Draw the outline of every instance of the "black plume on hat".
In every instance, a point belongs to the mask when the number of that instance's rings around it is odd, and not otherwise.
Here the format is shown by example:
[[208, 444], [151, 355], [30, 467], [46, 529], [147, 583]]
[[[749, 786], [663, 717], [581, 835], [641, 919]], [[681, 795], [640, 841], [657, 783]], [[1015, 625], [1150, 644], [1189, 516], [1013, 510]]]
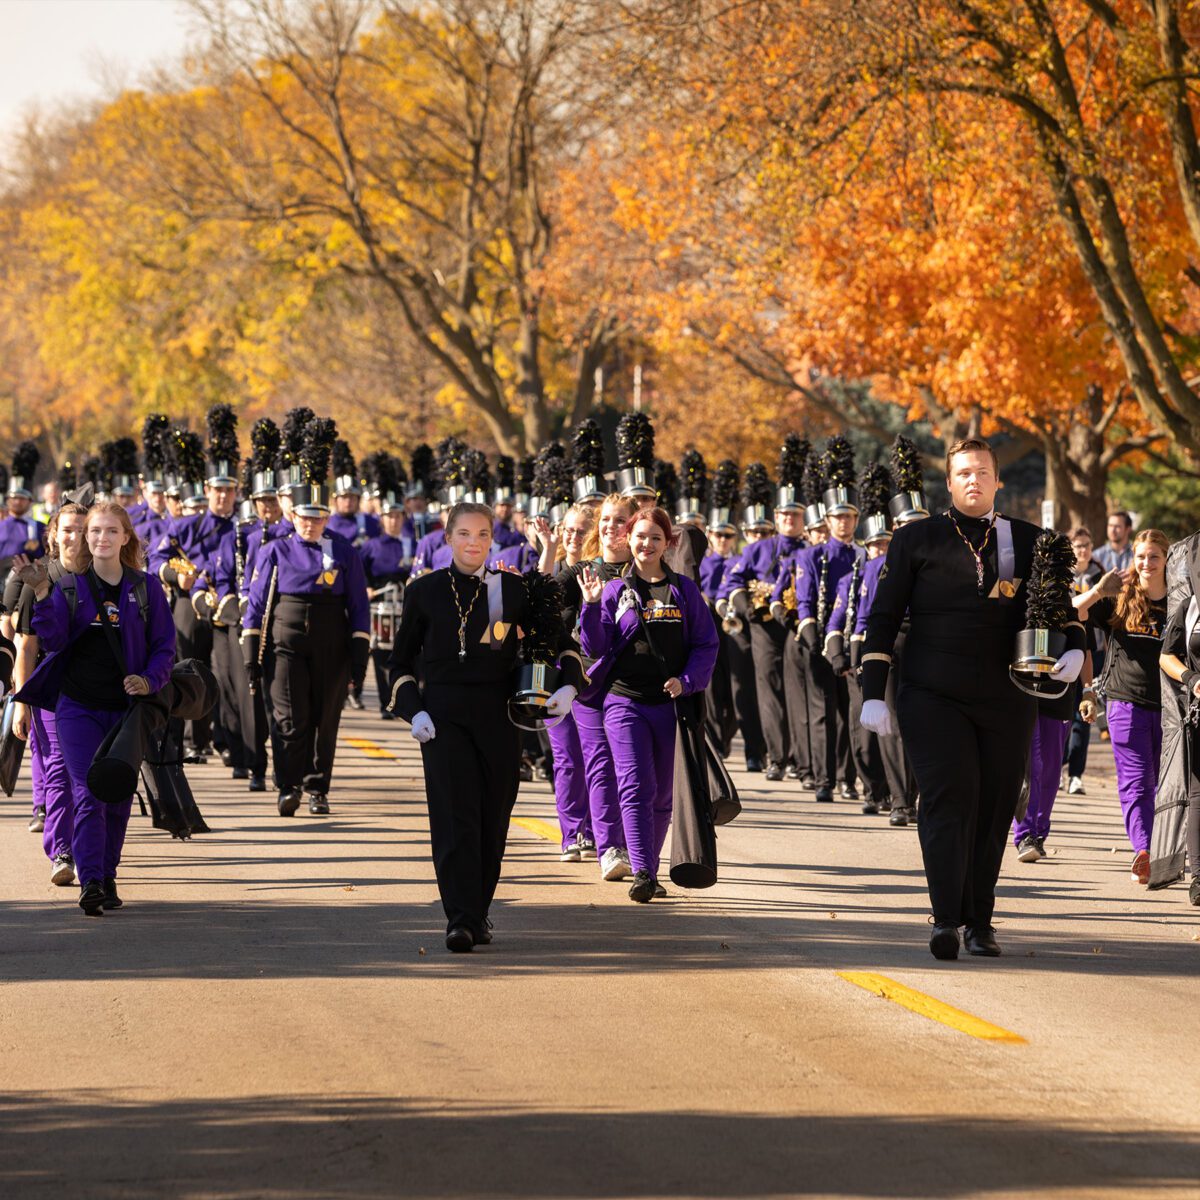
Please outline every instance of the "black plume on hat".
[[679, 484], [678, 476], [674, 465], [667, 460], [657, 459], [654, 464], [654, 475], [653, 482], [657, 496], [658, 505], [672, 511], [677, 504]]
[[332, 470], [335, 478], [340, 478], [344, 476], [357, 477], [358, 469], [348, 444], [344, 439], [339, 438], [334, 441], [332, 449]]
[[861, 473], [858, 488], [859, 507], [862, 513], [871, 516], [886, 513], [893, 490], [893, 478], [885, 465], [878, 463], [873, 463], [866, 466]]
[[528, 495], [533, 495], [533, 483], [535, 468], [535, 458], [527, 455], [519, 459], [516, 466], [516, 490], [519, 494]]
[[580, 423], [574, 435], [572, 449], [572, 466], [575, 479], [590, 476], [602, 477], [605, 469], [605, 453], [600, 428], [597, 422], [590, 417]]
[[769, 508], [774, 504], [774, 489], [764, 464], [760, 462], [752, 462], [746, 467], [742, 488], [742, 496], [744, 507], [765, 506]]
[[924, 486], [923, 470], [921, 456], [914, 442], [905, 435], [897, 435], [891, 451], [892, 471], [897, 491], [903, 493], [922, 493]]
[[500, 455], [497, 460], [495, 471], [495, 481], [497, 489], [515, 490], [515, 460], [509, 455]]
[[811, 453], [805, 466], [802, 484], [802, 497], [807, 506], [820, 505], [826, 485], [825, 468], [826, 456]]
[[100, 450], [104, 473], [104, 483], [110, 491], [122, 476], [132, 480], [138, 475], [138, 453], [136, 441], [129, 437], [122, 437], [113, 441], [102, 444]]
[[680, 494], [686, 499], [694, 501], [702, 506], [707, 502], [709, 486], [707, 467], [702, 454], [693, 448], [684, 453], [680, 465]]
[[1071, 601], [1071, 587], [1074, 570], [1074, 554], [1067, 536], [1045, 529], [1035, 541], [1027, 588], [1026, 628], [1035, 629], [1062, 630], [1074, 619], [1074, 611]]
[[736, 463], [730, 459], [725, 459], [718, 464], [712, 484], [712, 504], [719, 508], [731, 508], [736, 505], [739, 479], [739, 471]]
[[652, 468], [654, 459], [654, 432], [652, 424], [646, 414], [638, 412], [632, 412], [624, 415], [619, 421], [616, 432], [617, 455], [619, 469], [641, 468], [648, 470]]
[[491, 488], [491, 476], [488, 462], [485, 454], [477, 449], [469, 449], [464, 452], [463, 460], [464, 464], [464, 473], [469, 491], [489, 492]]
[[100, 458], [95, 455], [85, 457], [81, 464], [77, 479], [77, 483], [81, 481], [92, 486], [94, 491], [99, 487], [102, 470], [102, 464]]
[[424, 486], [427, 491], [431, 489], [433, 485], [434, 462], [433, 451], [427, 443], [421, 443], [414, 448], [411, 458], [411, 477], [414, 483], [418, 483]]
[[380, 451], [364, 460], [364, 468], [369, 461], [371, 465], [371, 474], [368, 479], [381, 496], [398, 495], [404, 484], [402, 464], [396, 457], [385, 451]]
[[151, 480], [161, 479], [166, 467], [166, 444], [170, 434], [170, 425], [168, 417], [161, 413], [151, 413], [145, 418], [142, 428], [143, 466], [145, 475]]
[[308, 424], [316, 417], [312, 409], [306, 406], [299, 406], [288, 411], [285, 416], [282, 437], [283, 445], [281, 463], [284, 468], [299, 464]]
[[207, 414], [207, 425], [209, 441], [208, 451], [209, 461], [215, 464], [224, 462], [233, 467], [241, 457], [237, 431], [238, 416], [230, 404], [222, 403], [211, 406]]
[[[523, 626], [525, 634], [520, 646], [521, 657], [527, 662], [555, 662], [560, 650], [563, 636], [562, 590], [553, 578], [535, 569], [522, 575], [528, 598], [528, 625]], [[569, 465], [564, 458], [562, 463], [569, 473]]]
[[439, 487], [444, 488], [465, 485], [463, 462], [463, 455], [466, 449], [465, 443], [455, 436], [449, 436], [439, 442], [436, 449], [435, 472]]
[[36, 473], [41, 457], [40, 451], [35, 443], [30, 440], [24, 440], [14, 450], [12, 462], [12, 476], [19, 477], [25, 481], [26, 486], [31, 484]]
[[786, 487], [802, 488], [805, 469], [812, 450], [810, 441], [793, 432], [787, 435], [780, 451], [778, 484], [780, 488]]
[[828, 439], [824, 453], [826, 488], [852, 488], [854, 484], [854, 473], [853, 450], [850, 443], [844, 436], [836, 435]]
[[334, 444], [337, 439], [337, 429], [335, 421], [330, 418], [313, 417], [306, 427], [299, 460], [305, 480], [310, 484], [323, 485], [328, 478]]
[[172, 432], [169, 450], [169, 460], [176, 474], [181, 481], [192, 484], [202, 484], [206, 474], [203, 446], [199, 434], [189, 430], [176, 429]]
[[261, 472], [273, 469], [279, 457], [282, 441], [280, 430], [271, 418], [260, 418], [252, 427], [250, 436], [251, 454], [250, 460], [254, 471]]
[[563, 445], [558, 441], [550, 443], [541, 450], [534, 461], [532, 488], [532, 494], [544, 499], [550, 507], [571, 503], [573, 476]]

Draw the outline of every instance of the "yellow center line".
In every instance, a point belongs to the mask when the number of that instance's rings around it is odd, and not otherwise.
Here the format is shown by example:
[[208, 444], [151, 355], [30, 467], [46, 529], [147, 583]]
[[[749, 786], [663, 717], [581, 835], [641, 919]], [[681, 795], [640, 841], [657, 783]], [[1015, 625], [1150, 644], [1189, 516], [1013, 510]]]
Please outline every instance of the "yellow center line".
[[840, 977], [857, 986], [902, 1006], [917, 1014], [978, 1039], [1013, 1044], [1026, 1044], [1026, 1038], [954, 1007], [882, 975], [868, 972], [837, 972]]
[[372, 758], [394, 760], [398, 756], [368, 739], [351, 737], [342, 737], [341, 740], [350, 746], [362, 752], [367, 756]]
[[514, 817], [511, 822], [525, 829], [546, 840], [556, 843], [561, 843], [562, 837], [561, 831], [557, 826], [545, 821], [535, 818]]

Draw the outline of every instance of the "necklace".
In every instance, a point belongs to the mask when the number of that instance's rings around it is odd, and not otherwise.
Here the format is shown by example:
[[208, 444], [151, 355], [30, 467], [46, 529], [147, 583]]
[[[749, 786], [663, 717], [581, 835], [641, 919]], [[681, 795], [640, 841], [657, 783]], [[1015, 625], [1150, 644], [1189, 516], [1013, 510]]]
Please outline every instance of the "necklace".
[[477, 585], [470, 604], [464, 612], [459, 595], [459, 591], [454, 581], [453, 569], [451, 567], [449, 575], [452, 593], [459, 618], [458, 639], [459, 646], [458, 657], [460, 662], [465, 661], [467, 655], [466, 640], [466, 631], [468, 622], [476, 604], [484, 589], [480, 580], [476, 580]]
[[989, 523], [982, 544], [977, 552], [960, 527], [952, 512], [947, 513], [956, 532], [974, 559], [976, 568], [977, 589], [980, 596], [984, 595], [984, 566], [983, 555], [987, 548], [994, 527], [995, 513]]

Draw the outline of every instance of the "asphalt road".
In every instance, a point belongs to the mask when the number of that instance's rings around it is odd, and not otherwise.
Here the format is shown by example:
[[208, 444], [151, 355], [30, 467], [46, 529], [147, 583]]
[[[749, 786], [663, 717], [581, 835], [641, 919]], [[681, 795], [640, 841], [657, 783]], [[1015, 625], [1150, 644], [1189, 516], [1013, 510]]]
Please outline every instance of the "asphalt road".
[[998, 918], [1005, 958], [938, 963], [928, 955], [925, 897], [915, 830], [895, 830], [848, 802], [818, 806], [808, 792], [736, 773], [746, 810], [720, 837], [723, 878], [716, 888], [637, 907], [591, 863], [565, 865], [539, 831], [555, 818], [547, 784], [523, 785], [495, 913], [496, 943], [465, 957], [446, 954], [433, 879], [417, 754], [404, 726], [348, 712], [329, 818], [278, 819], [271, 796], [250, 796], [217, 765], [190, 769], [211, 833], [180, 844], [135, 815], [121, 873], [125, 909], [94, 921], [80, 915], [74, 890], [51, 887], [23, 785], [0, 813], [0, 1197], [719, 1197], [1200, 1196], [1200, 916], [1180, 886], [1150, 895], [1132, 884], [1107, 747], [1094, 746], [1086, 797], [1060, 796], [1049, 858], [1033, 866], [1006, 860]]

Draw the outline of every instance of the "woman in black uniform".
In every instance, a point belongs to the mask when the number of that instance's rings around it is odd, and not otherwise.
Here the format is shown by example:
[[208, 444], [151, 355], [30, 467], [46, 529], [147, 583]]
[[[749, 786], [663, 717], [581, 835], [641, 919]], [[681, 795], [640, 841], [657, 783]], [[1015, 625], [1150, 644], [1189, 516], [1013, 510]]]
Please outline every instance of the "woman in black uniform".
[[[510, 571], [489, 571], [486, 565], [493, 541], [493, 513], [485, 504], [461, 503], [450, 509], [445, 535], [452, 552], [452, 565], [425, 574], [409, 583], [390, 661], [390, 709], [412, 725], [412, 736], [421, 743], [434, 865], [447, 923], [446, 945], [449, 950], [463, 953], [492, 940], [489, 910], [499, 878], [510, 817], [519, 787], [520, 735], [506, 714], [519, 647], [518, 627], [527, 631], [531, 615], [525, 579]], [[551, 718], [568, 711], [582, 681], [582, 663], [568, 654], [562, 661], [568, 683], [551, 695], [546, 711]], [[423, 669], [423, 690], [416, 681], [418, 655]]]

